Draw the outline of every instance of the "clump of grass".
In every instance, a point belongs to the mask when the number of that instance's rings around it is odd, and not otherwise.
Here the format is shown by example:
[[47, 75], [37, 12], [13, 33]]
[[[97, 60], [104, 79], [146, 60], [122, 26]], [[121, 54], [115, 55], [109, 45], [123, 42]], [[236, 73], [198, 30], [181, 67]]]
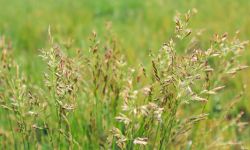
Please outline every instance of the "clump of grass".
[[[36, 132], [34, 128], [38, 122], [42, 121], [39, 117], [44, 115], [44, 111], [47, 107], [47, 103], [40, 98], [40, 92], [35, 85], [29, 85], [27, 79], [23, 73], [19, 70], [19, 65], [12, 60], [10, 56], [11, 54], [11, 44], [6, 44], [5, 38], [3, 36], [1, 39], [1, 50], [2, 48], [1, 65], [1, 108], [3, 108], [3, 117], [6, 117], [6, 122], [8, 126], [7, 134], [9, 135], [3, 147], [8, 146], [8, 143], [14, 146], [16, 150], [21, 145], [23, 145], [23, 149], [30, 149], [30, 145], [33, 144], [35, 145], [39, 143], [39, 139], [37, 137]], [[21, 134], [15, 134], [19, 132]]]
[[[135, 89], [136, 85], [136, 78], [129, 78], [128, 83], [124, 90], [123, 104], [120, 115], [115, 118], [123, 125], [118, 128], [111, 129], [113, 136], [111, 143], [116, 145], [122, 149], [145, 148], [154, 149], [185, 148], [186, 146], [195, 148], [196, 146], [202, 149], [206, 148], [206, 144], [202, 143], [201, 147], [199, 142], [205, 142], [201, 140], [196, 142], [194, 147], [188, 143], [188, 138], [195, 138], [188, 136], [190, 131], [208, 134], [206, 131], [199, 132], [199, 130], [204, 130], [199, 127], [200, 122], [206, 120], [209, 114], [206, 110], [206, 104], [213, 100], [211, 96], [217, 95], [217, 93], [225, 88], [224, 83], [240, 70], [247, 68], [247, 66], [241, 65], [237, 59], [244, 48], [247, 42], [240, 42], [236, 36], [230, 41], [226, 34], [220, 36], [216, 34], [208, 50], [194, 49], [186, 55], [182, 56], [176, 54], [175, 49], [176, 43], [190, 36], [191, 32], [188, 28], [188, 24], [191, 16], [197, 10], [189, 11], [186, 15], [175, 17], [176, 25], [176, 35], [169, 40], [166, 44], [164, 44], [158, 53], [152, 55], [152, 71], [150, 75], [153, 79], [149, 84], [149, 88]], [[200, 103], [200, 114], [191, 114], [191, 117], [181, 118], [178, 114], [183, 106], [193, 104], [194, 103]], [[149, 94], [141, 96], [144, 90]], [[236, 145], [242, 144], [237, 142], [230, 142]], [[144, 97], [142, 102], [138, 97]], [[228, 144], [220, 144], [224, 146]], [[221, 118], [221, 121], [226, 118]], [[223, 78], [226, 80], [222, 82]]]
[[77, 105], [76, 106], [77, 93], [79, 89], [79, 84], [80, 78], [79, 71], [80, 67], [77, 62], [80, 60], [70, 58], [65, 55], [64, 54], [59, 46], [54, 44], [50, 32], [49, 28], [49, 35], [51, 48], [47, 50], [42, 50], [42, 54], [41, 57], [47, 62], [47, 66], [48, 70], [44, 75], [45, 79], [45, 84], [48, 89], [47, 89], [50, 94], [47, 101], [52, 100], [50, 106], [50, 110], [56, 112], [57, 119], [57, 126], [51, 126], [57, 129], [54, 134], [56, 134], [56, 141], [51, 140], [51, 143], [56, 143], [55, 147], [61, 147], [62, 141], [66, 141], [68, 143], [69, 149], [73, 149], [74, 145], [80, 146], [79, 144], [73, 137], [71, 129], [71, 125], [68, 118], [72, 112], [76, 109]]
[[[41, 49], [41, 57], [47, 65], [44, 75], [44, 84], [40, 87], [29, 81], [18, 65], [11, 57], [11, 46], [4, 38], [0, 38], [0, 48], [2, 52], [0, 70], [0, 82], [1, 88], [0, 92], [1, 116], [9, 122], [0, 126], [1, 149], [20, 149], [19, 145], [23, 145], [22, 149], [39, 149], [43, 148], [54, 149], [209, 149], [213, 148], [220, 149], [225, 148], [245, 149], [241, 134], [245, 129], [247, 123], [240, 121], [244, 111], [231, 118], [227, 118], [232, 109], [244, 96], [244, 85], [240, 94], [234, 93], [235, 97], [230, 101], [222, 96], [231, 92], [228, 83], [240, 71], [248, 67], [241, 64], [239, 58], [248, 42], [238, 40], [237, 34], [231, 39], [226, 33], [222, 35], [216, 34], [212, 40], [209, 48], [193, 47], [197, 41], [196, 35], [189, 27], [190, 18], [197, 12], [195, 9], [183, 15], [179, 14], [175, 18], [176, 27], [175, 33], [167, 42], [163, 44], [159, 51], [150, 53], [151, 67], [146, 67], [141, 64], [127, 65], [126, 59], [112, 34], [112, 30], [108, 28], [108, 35], [106, 41], [102, 42], [95, 31], [90, 37], [90, 47], [88, 52], [80, 49], [73, 52], [70, 46], [64, 47], [59, 45], [54, 41], [49, 28], [49, 48]], [[177, 44], [186, 43], [190, 40], [183, 54], [176, 54]], [[215, 116], [213, 109], [218, 98], [223, 104], [221, 111]]]

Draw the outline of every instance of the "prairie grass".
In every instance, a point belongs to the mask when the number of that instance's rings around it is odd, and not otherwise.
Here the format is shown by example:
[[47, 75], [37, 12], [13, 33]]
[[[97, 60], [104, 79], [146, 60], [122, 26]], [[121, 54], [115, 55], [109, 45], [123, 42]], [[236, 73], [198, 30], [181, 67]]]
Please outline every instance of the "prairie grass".
[[[46, 64], [41, 85], [29, 80], [27, 75], [14, 60], [11, 42], [2, 36], [0, 40], [1, 57], [0, 72], [0, 117], [5, 123], [0, 123], [0, 149], [7, 149], [146, 149], [245, 149], [249, 147], [248, 123], [244, 116], [244, 110], [235, 112], [234, 109], [245, 96], [245, 85], [243, 80], [239, 91], [232, 89], [232, 79], [242, 70], [249, 68], [239, 60], [249, 42], [239, 40], [238, 31], [232, 37], [227, 34], [216, 34], [208, 41], [200, 40], [200, 32], [192, 31], [189, 26], [191, 18], [198, 11], [194, 9], [184, 14], [177, 13], [174, 19], [175, 27], [175, 32], [161, 47], [158, 51], [151, 51], [147, 59], [150, 60], [150, 65], [144, 65], [143, 61], [131, 65], [127, 62], [128, 58], [124, 55], [123, 49], [107, 23], [105, 38], [100, 38], [94, 30], [89, 38], [89, 49], [76, 49], [70, 44], [61, 44], [54, 38], [50, 28], [48, 32], [48, 42], [46, 47], [40, 50], [39, 59], [43, 60]], [[180, 44], [183, 49], [183, 53], [177, 53], [177, 48]], [[202, 42], [209, 43], [209, 47], [203, 47]]]

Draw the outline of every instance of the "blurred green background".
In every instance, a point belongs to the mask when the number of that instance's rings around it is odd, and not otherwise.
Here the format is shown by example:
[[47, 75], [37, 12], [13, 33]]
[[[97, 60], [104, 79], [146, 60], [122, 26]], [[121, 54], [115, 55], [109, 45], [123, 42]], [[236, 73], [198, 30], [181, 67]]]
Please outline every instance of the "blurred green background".
[[[118, 38], [122, 48], [130, 63], [147, 62], [147, 56], [150, 49], [156, 50], [160, 48], [161, 44], [167, 40], [171, 36], [174, 31], [173, 17], [177, 11], [184, 12], [195, 7], [199, 13], [191, 20], [191, 27], [195, 29], [205, 29], [202, 37], [204, 40], [204, 48], [214, 33], [222, 33], [227, 32], [231, 35], [237, 30], [241, 31], [241, 39], [246, 40], [250, 38], [250, 17], [249, 13], [250, 7], [250, 0], [153, 0], [90, 0], [44, 0], [40, 1], [36, 0], [0, 0], [0, 35], [4, 35], [12, 41], [16, 61], [20, 62], [21, 66], [30, 79], [34, 82], [40, 83], [44, 65], [38, 55], [41, 48], [45, 47], [48, 40], [48, 27], [51, 26], [53, 35], [59, 43], [64, 44], [71, 42], [74, 47], [79, 47], [88, 50], [88, 37], [92, 30], [96, 30], [100, 37], [105, 37], [105, 24], [112, 21], [112, 31]], [[247, 90], [250, 91], [249, 85], [250, 81], [249, 76], [250, 70], [242, 72], [234, 87], [241, 86], [241, 84], [237, 85], [238, 82], [243, 80], [247, 86]], [[242, 58], [243, 63], [250, 64], [250, 54], [248, 50]], [[250, 105], [246, 99], [244, 105]], [[177, 50], [182, 52], [182, 49]]]
[[35, 0], [0, 0], [0, 33], [5, 35], [11, 38], [20, 53], [25, 53], [36, 52], [39, 48], [43, 47], [45, 42], [47, 42], [47, 30], [49, 25], [54, 29], [53, 34], [60, 36], [63, 40], [74, 39], [74, 43], [82, 47], [86, 45], [87, 37], [94, 28], [98, 33], [102, 34], [104, 27], [106, 21], [111, 21], [113, 25], [113, 29], [121, 41], [126, 51], [139, 52], [142, 56], [144, 51], [150, 48], [158, 48], [167, 38], [173, 30], [173, 17], [176, 11], [184, 12], [193, 8], [197, 8], [199, 12], [192, 21], [192, 27], [206, 29], [204, 34], [209, 36], [213, 33], [218, 32], [227, 32], [232, 33], [239, 29], [243, 39], [247, 39], [250, 34], [250, 17], [249, 13], [250, 5], [250, 0], [190, 0], [186, 1], [182, 0], [156, 0], [152, 1], [132, 0], [100, 0], [96, 1], [82, 0], [73, 1], [69, 0], [45, 0], [41, 1]]

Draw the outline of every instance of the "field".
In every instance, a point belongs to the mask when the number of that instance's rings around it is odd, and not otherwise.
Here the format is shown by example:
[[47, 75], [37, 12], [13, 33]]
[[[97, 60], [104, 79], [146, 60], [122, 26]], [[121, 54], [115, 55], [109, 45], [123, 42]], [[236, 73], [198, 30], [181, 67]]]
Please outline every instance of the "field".
[[250, 0], [193, 0], [187, 1], [177, 0], [127, 1], [111, 0], [90, 1], [48, 0], [39, 1], [33, 0], [0, 0], [0, 52], [1, 56], [0, 67], [0, 149], [132, 149], [192, 149], [197, 150], [209, 149], [227, 150], [250, 149], [250, 91], [250, 68], [250, 47], [248, 42], [250, 35]]

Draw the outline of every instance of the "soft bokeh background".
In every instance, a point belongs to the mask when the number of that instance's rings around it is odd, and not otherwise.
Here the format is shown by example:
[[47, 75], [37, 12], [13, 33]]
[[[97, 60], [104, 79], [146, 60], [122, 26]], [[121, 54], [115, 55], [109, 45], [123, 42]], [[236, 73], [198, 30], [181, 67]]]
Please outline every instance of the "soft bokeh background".
[[[177, 11], [184, 12], [195, 7], [199, 13], [191, 20], [191, 27], [195, 29], [205, 29], [202, 38], [204, 41], [204, 49], [214, 33], [222, 33], [227, 32], [231, 35], [237, 30], [241, 31], [241, 39], [246, 40], [250, 39], [250, 0], [155, 0], [83, 0], [74, 1], [70, 0], [0, 0], [0, 35], [5, 35], [7, 38], [12, 40], [16, 60], [20, 63], [25, 72], [33, 82], [42, 83], [42, 74], [44, 65], [38, 55], [41, 48], [45, 47], [48, 40], [48, 27], [51, 26], [53, 36], [62, 44], [66, 44], [71, 43], [75, 47], [88, 48], [88, 37], [92, 30], [96, 30], [100, 37], [105, 36], [105, 25], [107, 22], [112, 23], [112, 30], [120, 42], [123, 51], [131, 64], [141, 62], [147, 63], [147, 57], [149, 50], [156, 50], [171, 36], [174, 31], [173, 17]], [[250, 73], [249, 69], [243, 72], [234, 80], [232, 88], [236, 89], [242, 87], [242, 80], [247, 87], [246, 90], [250, 91], [249, 85], [250, 81], [249, 77]], [[249, 99], [250, 95], [247, 91], [247, 97], [238, 109], [246, 112], [245, 117], [249, 119], [250, 104]], [[250, 65], [250, 54], [248, 45], [248, 49], [242, 58], [243, 63]], [[182, 52], [181, 45], [178, 51]]]
[[250, 4], [249, 0], [198, 0], [191, 0], [187, 1], [179, 0], [165, 0], [143, 1], [128, 0], [124, 1], [120, 0], [101, 0], [95, 1], [83, 0], [79, 1], [61, 0], [45, 0], [41, 1], [35, 0], [0, 0], [0, 33], [4, 34], [12, 39], [16, 48], [19, 53], [26, 54], [36, 53], [39, 48], [43, 47], [47, 40], [47, 31], [49, 24], [53, 29], [55, 34], [61, 37], [61, 40], [73, 39], [75, 43], [80, 46], [86, 46], [87, 37], [94, 28], [100, 34], [102, 34], [106, 21], [112, 21], [114, 31], [122, 42], [125, 50], [131, 52], [131, 61], [134, 56], [133, 52], [142, 56], [146, 50], [152, 48], [158, 48], [167, 38], [173, 30], [173, 17], [176, 11], [184, 12], [193, 8], [197, 8], [199, 12], [192, 21], [192, 27], [199, 29], [206, 29], [205, 34], [207, 37], [216, 32], [220, 33], [227, 32], [232, 33], [239, 29], [243, 39], [247, 39], [250, 34], [250, 16], [249, 14]]

